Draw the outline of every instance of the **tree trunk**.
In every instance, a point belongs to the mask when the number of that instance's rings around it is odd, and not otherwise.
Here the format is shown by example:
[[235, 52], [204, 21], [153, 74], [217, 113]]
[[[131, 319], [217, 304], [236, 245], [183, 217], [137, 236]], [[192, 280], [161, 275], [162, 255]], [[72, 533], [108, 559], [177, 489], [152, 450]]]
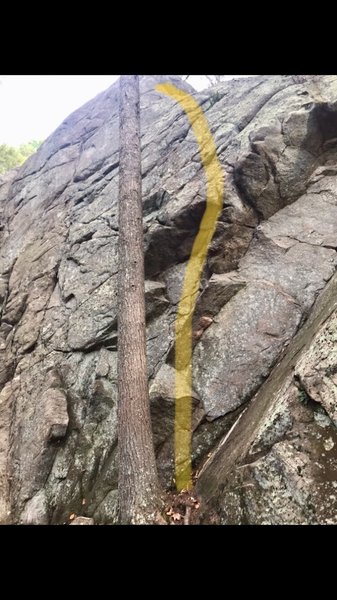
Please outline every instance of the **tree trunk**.
[[119, 175], [119, 244], [118, 361], [119, 427], [118, 433], [119, 445], [119, 478], [118, 482], [119, 504], [119, 520], [123, 524], [153, 523], [159, 507], [160, 497], [152, 434], [149, 404], [146, 350], [144, 279], [143, 229], [142, 210], [140, 131], [139, 76], [120, 76], [120, 142]]

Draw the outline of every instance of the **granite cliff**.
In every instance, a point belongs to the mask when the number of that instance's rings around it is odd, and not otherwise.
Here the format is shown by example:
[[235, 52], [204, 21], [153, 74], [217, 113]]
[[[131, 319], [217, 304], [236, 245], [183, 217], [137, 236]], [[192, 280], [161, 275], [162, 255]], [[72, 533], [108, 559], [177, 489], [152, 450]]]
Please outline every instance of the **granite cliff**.
[[[177, 77], [144, 77], [141, 81], [142, 150], [148, 361], [152, 419], [160, 478], [167, 490], [173, 485], [174, 323], [185, 269], [205, 206], [205, 180], [197, 145], [185, 114], [177, 104], [154, 90], [155, 83], [168, 80], [194, 94], [208, 119], [226, 179], [223, 208], [208, 255], [194, 317], [195, 343], [193, 358], [193, 464], [197, 474], [196, 486], [201, 502], [198, 520], [202, 523], [337, 523], [337, 275], [337, 76], [267, 76], [229, 81], [197, 94]], [[71, 512], [93, 518], [97, 524], [116, 522], [116, 350], [117, 346], [116, 301], [118, 219], [118, 82], [69, 116], [22, 167], [0, 178], [0, 523], [68, 523]], [[207, 316], [207, 329], [199, 326]]]

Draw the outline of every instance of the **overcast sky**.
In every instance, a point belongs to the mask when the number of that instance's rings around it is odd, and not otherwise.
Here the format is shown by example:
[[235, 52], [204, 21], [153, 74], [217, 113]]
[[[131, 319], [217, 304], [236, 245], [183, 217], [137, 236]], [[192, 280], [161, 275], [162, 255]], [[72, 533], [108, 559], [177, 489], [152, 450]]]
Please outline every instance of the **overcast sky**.
[[[117, 75], [96, 76], [82, 75], [72, 76], [68, 75], [64, 76], [43, 75], [37, 76], [0, 75], [0, 144], [5, 143], [16, 146], [34, 139], [43, 140], [48, 137], [69, 114], [112, 84], [117, 79]], [[207, 80], [202, 76], [190, 76], [188, 81], [196, 89], [200, 90], [207, 86]]]

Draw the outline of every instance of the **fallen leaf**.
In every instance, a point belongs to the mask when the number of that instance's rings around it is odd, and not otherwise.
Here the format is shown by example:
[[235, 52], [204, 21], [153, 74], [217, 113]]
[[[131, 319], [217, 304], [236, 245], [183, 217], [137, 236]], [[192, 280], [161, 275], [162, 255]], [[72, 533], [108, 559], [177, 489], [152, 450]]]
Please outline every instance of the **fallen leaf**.
[[205, 329], [210, 326], [213, 321], [214, 320], [210, 317], [206, 316], [202, 316], [199, 320], [199, 324], [201, 328]]

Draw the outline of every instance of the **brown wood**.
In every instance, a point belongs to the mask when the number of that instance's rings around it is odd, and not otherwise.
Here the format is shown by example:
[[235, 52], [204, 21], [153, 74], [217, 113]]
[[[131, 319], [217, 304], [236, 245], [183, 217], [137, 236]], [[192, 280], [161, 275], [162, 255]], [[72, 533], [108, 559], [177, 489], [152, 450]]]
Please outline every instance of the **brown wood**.
[[119, 449], [119, 477], [118, 481], [119, 503], [119, 519], [122, 524], [154, 522], [159, 505], [159, 489], [152, 435], [149, 405], [146, 351], [143, 234], [141, 176], [140, 123], [139, 90], [139, 77], [134, 75], [120, 77], [120, 127], [119, 190], [119, 265], [118, 288], [118, 341]]

